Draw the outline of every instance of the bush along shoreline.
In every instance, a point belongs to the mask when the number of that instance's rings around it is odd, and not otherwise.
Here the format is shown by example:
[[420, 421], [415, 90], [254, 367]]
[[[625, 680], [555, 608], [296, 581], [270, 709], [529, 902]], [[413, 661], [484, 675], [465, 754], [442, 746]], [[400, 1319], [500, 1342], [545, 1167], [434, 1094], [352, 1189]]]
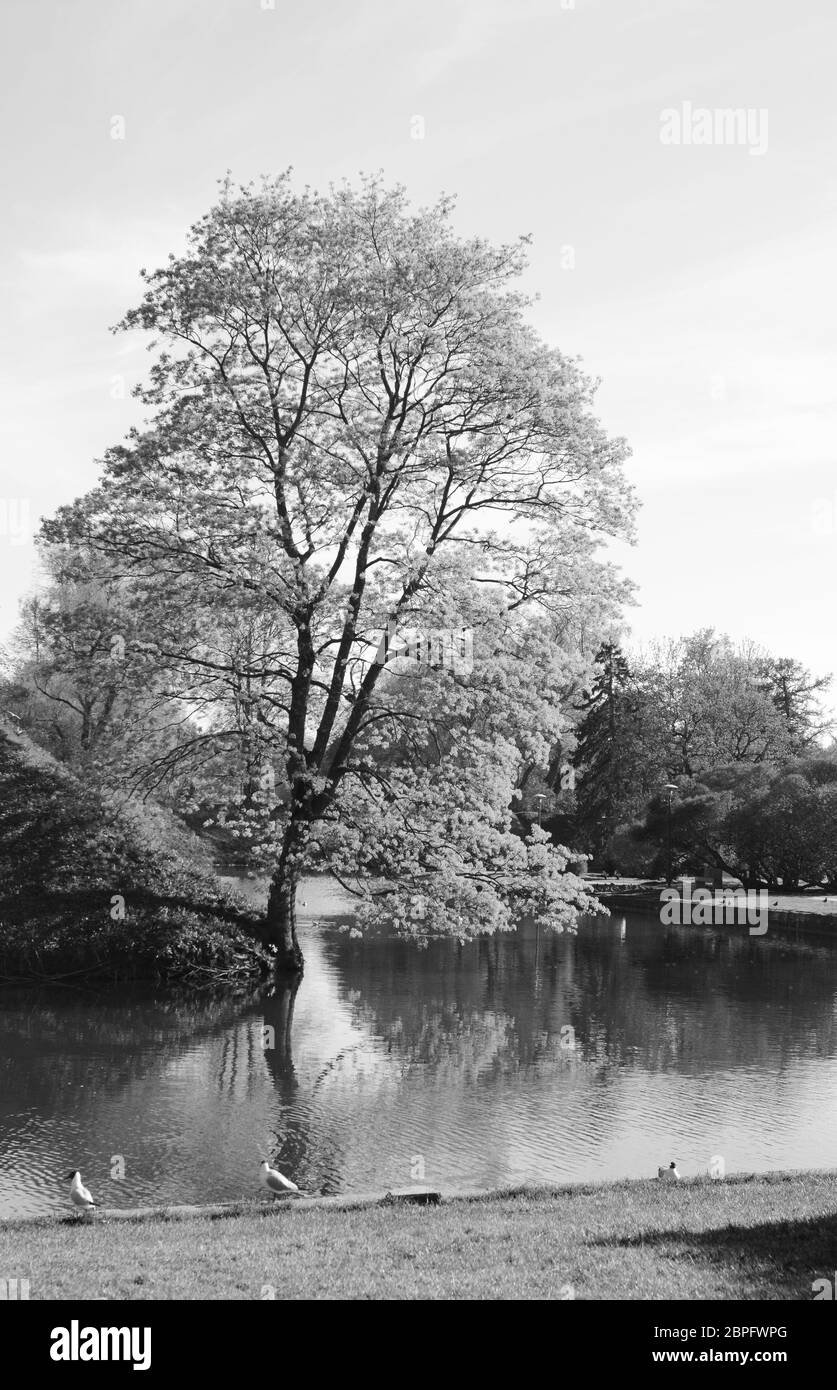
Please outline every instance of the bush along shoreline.
[[273, 970], [272, 952], [261, 940], [263, 920], [216, 878], [204, 844], [162, 808], [124, 800], [86, 784], [24, 736], [0, 726], [0, 984], [96, 979], [169, 981], [200, 985], [263, 979]]

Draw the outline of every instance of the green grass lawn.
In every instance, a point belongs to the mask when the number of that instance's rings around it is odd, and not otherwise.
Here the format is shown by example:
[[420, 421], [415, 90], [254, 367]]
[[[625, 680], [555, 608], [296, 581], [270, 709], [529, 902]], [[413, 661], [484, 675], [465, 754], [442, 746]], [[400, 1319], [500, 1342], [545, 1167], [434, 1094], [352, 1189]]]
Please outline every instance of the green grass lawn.
[[528, 1189], [476, 1199], [450, 1199], [435, 1207], [373, 1205], [362, 1209], [295, 1209], [293, 1201], [210, 1216], [80, 1220], [49, 1219], [0, 1225], [0, 1277], [30, 1279], [30, 1299], [263, 1299], [327, 1299], [498, 1298], [812, 1300], [812, 1282], [837, 1271], [837, 1174], [804, 1173], [713, 1181], [707, 1178], [667, 1185], [652, 1180], [559, 1189]]

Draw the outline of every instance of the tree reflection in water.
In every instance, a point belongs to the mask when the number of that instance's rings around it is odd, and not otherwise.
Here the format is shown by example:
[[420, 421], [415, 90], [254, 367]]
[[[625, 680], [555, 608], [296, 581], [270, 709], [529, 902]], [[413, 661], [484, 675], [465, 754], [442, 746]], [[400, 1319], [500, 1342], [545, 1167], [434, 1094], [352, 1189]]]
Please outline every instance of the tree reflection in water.
[[[57, 1156], [96, 1178], [105, 1204], [127, 1206], [152, 1201], [230, 1200], [256, 1192], [256, 1166], [264, 1155], [307, 1190], [369, 1190], [412, 1180], [412, 1160], [422, 1156], [432, 1181], [488, 1185], [533, 1178], [560, 1180], [648, 1171], [657, 1169], [657, 1145], [680, 1156], [725, 1153], [729, 1169], [837, 1163], [837, 1127], [830, 1101], [837, 1075], [834, 1011], [837, 953], [831, 948], [696, 928], [663, 928], [657, 922], [618, 918], [585, 923], [574, 937], [522, 932], [468, 943], [353, 940], [327, 927], [307, 927], [304, 980], [243, 995], [207, 997], [137, 987], [90, 995], [4, 991], [0, 1023], [0, 1215], [51, 1210], [65, 1199], [50, 1177]], [[114, 1153], [127, 1155], [125, 1183], [109, 1182], [107, 1164]]]

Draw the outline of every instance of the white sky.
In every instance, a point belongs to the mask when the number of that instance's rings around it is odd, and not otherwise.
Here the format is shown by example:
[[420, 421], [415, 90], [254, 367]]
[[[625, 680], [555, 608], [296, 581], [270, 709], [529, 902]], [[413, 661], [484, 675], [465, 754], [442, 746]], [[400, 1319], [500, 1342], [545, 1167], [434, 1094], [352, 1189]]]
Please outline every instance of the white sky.
[[[637, 642], [711, 626], [799, 658], [820, 674], [837, 669], [833, 606], [837, 568], [837, 479], [835, 457], [837, 174], [834, 169], [837, 9], [827, 0], [574, 0], [453, 0], [292, 3], [252, 0], [4, 0], [0, 29], [3, 167], [0, 509], [0, 642], [33, 578], [33, 548], [18, 530], [95, 484], [98, 458], [140, 414], [127, 392], [148, 367], [142, 347], [107, 330], [141, 294], [137, 272], [180, 248], [185, 228], [208, 208], [226, 168], [240, 181], [293, 165], [301, 184], [381, 169], [423, 203], [446, 191], [458, 194], [458, 226], [497, 240], [534, 234], [529, 285], [543, 296], [535, 310], [540, 331], [602, 379], [599, 407], [605, 426], [634, 447], [630, 472], [644, 503], [637, 548], [619, 552], [640, 593], [632, 621]], [[767, 150], [759, 156], [743, 145], [662, 144], [661, 112], [693, 106], [766, 111]], [[110, 138], [115, 115], [125, 119], [125, 140]], [[114, 400], [113, 378], [124, 375], [127, 398]], [[410, 138], [415, 115], [425, 120], [424, 139]]]

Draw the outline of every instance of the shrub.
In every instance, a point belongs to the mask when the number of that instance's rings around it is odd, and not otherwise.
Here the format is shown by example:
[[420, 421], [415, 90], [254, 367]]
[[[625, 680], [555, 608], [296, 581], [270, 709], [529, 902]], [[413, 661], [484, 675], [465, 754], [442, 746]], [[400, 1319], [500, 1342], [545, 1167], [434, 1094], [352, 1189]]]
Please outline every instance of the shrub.
[[201, 842], [162, 808], [119, 799], [88, 786], [22, 736], [0, 729], [0, 961], [4, 974], [51, 974], [90, 970], [105, 974], [179, 978], [267, 972], [271, 957], [243, 928], [257, 926], [245, 905], [217, 882]]

